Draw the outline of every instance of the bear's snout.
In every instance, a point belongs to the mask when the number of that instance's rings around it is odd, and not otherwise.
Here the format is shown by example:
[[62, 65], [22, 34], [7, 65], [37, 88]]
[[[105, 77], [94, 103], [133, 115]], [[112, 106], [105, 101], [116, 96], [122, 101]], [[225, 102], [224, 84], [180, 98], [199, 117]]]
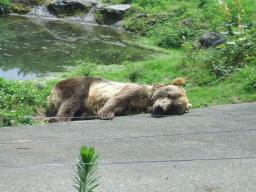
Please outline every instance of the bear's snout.
[[160, 106], [158, 106], [154, 108], [153, 109], [152, 115], [155, 116], [160, 116], [165, 114], [163, 113], [165, 113], [163, 108]]

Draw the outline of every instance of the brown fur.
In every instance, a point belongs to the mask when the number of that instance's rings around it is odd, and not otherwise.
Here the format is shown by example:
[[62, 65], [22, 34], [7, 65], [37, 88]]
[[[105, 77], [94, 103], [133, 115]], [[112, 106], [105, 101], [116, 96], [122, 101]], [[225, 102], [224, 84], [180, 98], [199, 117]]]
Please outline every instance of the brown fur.
[[[48, 108], [47, 115], [52, 117], [49, 122], [62, 121], [67, 121], [71, 120], [76, 116], [88, 118], [88, 117], [97, 116], [101, 119], [111, 119], [118, 115], [123, 115], [148, 112], [150, 108], [152, 113], [160, 114], [181, 114], [189, 109], [189, 105], [185, 90], [178, 86], [182, 86], [185, 82], [182, 78], [175, 79], [170, 85], [140, 85], [132, 83], [121, 83], [95, 78], [86, 77], [84, 78], [78, 78], [63, 80], [56, 84], [48, 98]], [[161, 108], [161, 113], [159, 111]]]

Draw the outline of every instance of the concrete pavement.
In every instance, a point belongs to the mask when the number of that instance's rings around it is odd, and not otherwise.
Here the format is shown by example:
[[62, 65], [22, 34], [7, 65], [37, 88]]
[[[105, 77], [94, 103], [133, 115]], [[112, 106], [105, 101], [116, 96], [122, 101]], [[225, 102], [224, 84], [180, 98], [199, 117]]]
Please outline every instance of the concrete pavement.
[[118, 117], [111, 121], [105, 121], [95, 120], [79, 122], [61, 123], [46, 125], [17, 127], [13, 128], [9, 127], [0, 129], [0, 192], [73, 192], [74, 164], [79, 154], [80, 145], [94, 146], [100, 156], [98, 173], [101, 177], [100, 185], [96, 191], [103, 192], [248, 192], [256, 191], [256, 102], [247, 104], [217, 106], [204, 109], [196, 109], [185, 115], [160, 118], [152, 118], [148, 115], [140, 115], [124, 117]]

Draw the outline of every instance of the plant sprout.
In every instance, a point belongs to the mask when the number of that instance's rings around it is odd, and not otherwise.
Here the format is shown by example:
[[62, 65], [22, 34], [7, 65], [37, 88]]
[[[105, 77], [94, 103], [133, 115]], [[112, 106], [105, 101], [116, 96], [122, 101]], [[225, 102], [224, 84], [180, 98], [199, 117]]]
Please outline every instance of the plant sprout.
[[76, 175], [74, 180], [75, 184], [74, 186], [77, 190], [79, 192], [94, 192], [95, 188], [99, 185], [99, 177], [96, 176], [97, 167], [97, 163], [98, 155], [96, 155], [93, 147], [90, 147], [82, 146], [80, 150], [80, 156], [78, 164], [76, 166]]

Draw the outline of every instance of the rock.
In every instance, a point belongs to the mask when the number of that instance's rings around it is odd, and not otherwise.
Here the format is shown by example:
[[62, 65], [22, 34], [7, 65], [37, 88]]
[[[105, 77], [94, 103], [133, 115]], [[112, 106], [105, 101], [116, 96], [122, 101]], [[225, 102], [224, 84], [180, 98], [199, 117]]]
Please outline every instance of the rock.
[[89, 10], [96, 4], [92, 1], [80, 0], [55, 0], [53, 1], [47, 5], [47, 8], [50, 13], [57, 16], [58, 17], [73, 16], [81, 14], [85, 14], [89, 12]]
[[103, 24], [110, 25], [114, 24], [119, 21], [122, 20], [126, 12], [130, 9], [131, 5], [127, 4], [116, 4], [118, 5], [114, 5], [99, 7], [97, 8], [95, 14], [96, 22], [99, 24]]
[[18, 3], [31, 6], [36, 5], [41, 5], [47, 0], [11, 0], [10, 2], [15, 4]]
[[111, 5], [106, 7], [106, 9], [109, 9], [115, 11], [119, 11], [124, 12], [130, 9], [131, 5], [129, 4], [117, 4], [115, 5]]
[[32, 6], [30, 5], [25, 4], [21, 3], [13, 3], [11, 8], [11, 12], [20, 14], [24, 14], [28, 13], [32, 10]]
[[225, 39], [221, 34], [213, 32], [208, 32], [206, 33], [200, 37], [199, 41], [198, 41], [200, 45], [200, 47], [208, 48], [212, 47], [216, 47], [216, 46], [221, 44], [225, 42]]
[[11, 12], [21, 14], [25, 14], [31, 11], [34, 5], [40, 5], [44, 3], [46, 1], [44, 0], [12, 0], [10, 1], [12, 5], [11, 6]]

